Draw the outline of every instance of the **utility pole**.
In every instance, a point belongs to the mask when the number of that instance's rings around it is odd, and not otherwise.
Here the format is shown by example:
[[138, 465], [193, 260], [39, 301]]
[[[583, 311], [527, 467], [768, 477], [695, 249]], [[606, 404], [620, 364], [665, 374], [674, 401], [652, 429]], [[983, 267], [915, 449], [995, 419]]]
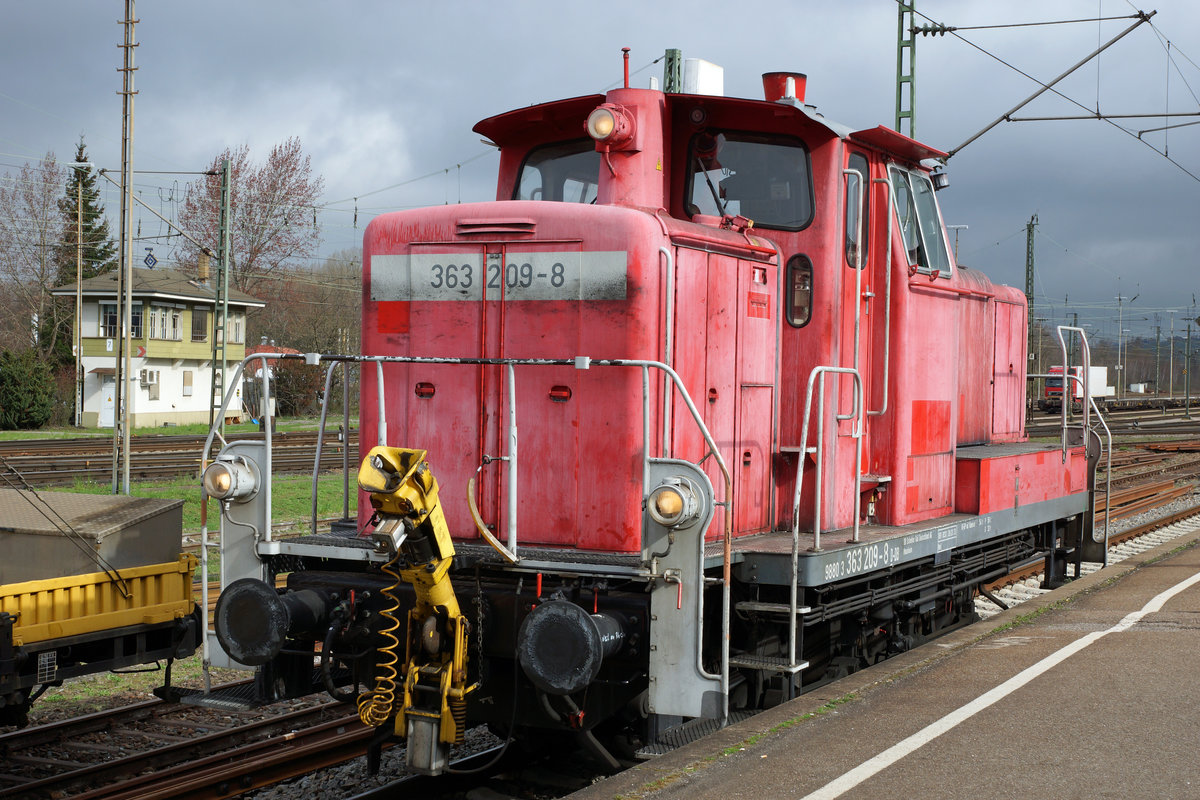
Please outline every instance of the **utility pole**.
[[[1118, 377], [1116, 396], [1119, 400], [1123, 395], [1123, 391], [1122, 386], [1125, 382], [1125, 361], [1122, 355], [1122, 351], [1124, 339], [1123, 318], [1123, 296], [1119, 295], [1115, 298], [1118, 300], [1118, 362], [1116, 366]], [[1129, 299], [1131, 303], [1137, 299], [1140, 295], [1140, 293]]]
[[1174, 329], [1173, 327], [1175, 310], [1169, 310], [1168, 313], [1172, 315], [1171, 319], [1169, 343], [1169, 395], [1173, 400], [1174, 394], [1173, 388], [1174, 370]]
[[83, 251], [82, 232], [82, 177], [77, 168], [76, 174], [77, 190], [77, 268], [75, 318], [75, 340], [74, 344], [75, 358], [75, 413], [74, 418], [76, 427], [82, 427], [83, 384], [82, 363], [82, 286], [82, 255]]
[[682, 91], [682, 73], [683, 67], [682, 54], [679, 49], [666, 49], [664, 63], [664, 93], [678, 93]]
[[121, 256], [118, 310], [120, 342], [117, 348], [114, 420], [114, 442], [112, 472], [112, 494], [119, 492], [119, 474], [123, 476], [124, 494], [129, 495], [129, 432], [131, 319], [132, 315], [132, 164], [134, 105], [134, 49], [137, 45], [135, 38], [135, 0], [125, 0], [124, 39], [124, 50], [122, 91], [123, 111], [120, 244]]
[[[896, 76], [896, 98], [894, 131], [915, 139], [915, 0], [898, 3], [897, 65]], [[904, 119], [908, 121], [907, 132], [903, 128]]]
[[[1035, 230], [1038, 223], [1038, 217], [1035, 212], [1027, 226], [1027, 241], [1025, 287], [1028, 311], [1027, 319], [1031, 321], [1035, 319], [1034, 287], [1034, 244]], [[1032, 325], [1028, 331], [1027, 351], [1032, 355], [1033, 350]], [[1064, 377], [1068, 365], [1064, 365]]]
[[[1069, 353], [1069, 357], [1070, 363], [1074, 364], [1076, 362], [1076, 358], [1078, 343], [1078, 335], [1073, 333], [1070, 338]], [[1078, 312], [1072, 312], [1072, 327], [1078, 328]]]
[[[213, 334], [213, 352], [211, 376], [210, 423], [211, 428], [221, 407], [226, 388], [224, 382], [227, 370], [225, 333], [228, 317], [228, 291], [230, 264], [231, 234], [231, 162], [225, 158], [222, 163], [221, 204], [220, 214], [218, 276], [214, 282], [215, 290]], [[224, 418], [219, 421], [224, 433]]]
[[1185, 382], [1185, 413], [1183, 418], [1190, 421], [1190, 354], [1191, 334], [1192, 322], [1189, 320], [1187, 328], [1187, 340], [1185, 358], [1184, 374]]
[[1155, 384], [1155, 396], [1159, 396], [1160, 374], [1160, 361], [1161, 325], [1156, 323], [1156, 361]]

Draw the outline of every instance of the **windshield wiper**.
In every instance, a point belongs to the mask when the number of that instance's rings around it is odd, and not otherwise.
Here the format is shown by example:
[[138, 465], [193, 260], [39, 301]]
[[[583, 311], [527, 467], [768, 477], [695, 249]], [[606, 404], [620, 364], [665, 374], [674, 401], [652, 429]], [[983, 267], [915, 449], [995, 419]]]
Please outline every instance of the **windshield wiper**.
[[699, 156], [696, 156], [696, 162], [699, 170], [703, 175], [718, 209], [722, 217], [728, 216], [725, 206], [720, 197], [717, 189], [712, 181], [708, 171], [704, 169], [703, 164]]

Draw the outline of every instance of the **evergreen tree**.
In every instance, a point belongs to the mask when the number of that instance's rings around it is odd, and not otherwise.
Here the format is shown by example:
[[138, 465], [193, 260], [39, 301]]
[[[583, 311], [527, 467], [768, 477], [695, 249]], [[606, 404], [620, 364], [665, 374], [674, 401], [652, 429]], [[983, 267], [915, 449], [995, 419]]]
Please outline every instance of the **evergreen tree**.
[[50, 367], [33, 349], [18, 352], [4, 351], [0, 354], [0, 429], [7, 430], [40, 428], [49, 420], [54, 406], [55, 386]]
[[[63, 222], [63, 239], [55, 251], [56, 271], [55, 286], [73, 284], [80, 275], [84, 280], [113, 270], [117, 265], [117, 248], [111, 237], [103, 207], [100, 202], [99, 175], [90, 167], [72, 167], [69, 173], [63, 195], [57, 203]], [[39, 341], [53, 342], [53, 355], [59, 363], [66, 364], [72, 360], [73, 331], [75, 307], [73, 300], [60, 297], [53, 320], [57, 332], [56, 336], [47, 336], [44, 331], [39, 333]], [[80, 164], [87, 161], [86, 146], [81, 138], [77, 146], [75, 161]]]
[[[64, 239], [57, 253], [59, 268], [57, 286], [75, 283], [77, 273], [77, 258], [80, 228], [82, 231], [82, 278], [86, 279], [113, 270], [117, 265], [117, 248], [111, 237], [97, 186], [100, 176], [89, 167], [73, 167], [70, 172], [59, 207], [64, 219]], [[80, 164], [87, 161], [86, 147], [81, 137], [74, 160]], [[82, 201], [82, 225], [79, 224], [80, 197]]]

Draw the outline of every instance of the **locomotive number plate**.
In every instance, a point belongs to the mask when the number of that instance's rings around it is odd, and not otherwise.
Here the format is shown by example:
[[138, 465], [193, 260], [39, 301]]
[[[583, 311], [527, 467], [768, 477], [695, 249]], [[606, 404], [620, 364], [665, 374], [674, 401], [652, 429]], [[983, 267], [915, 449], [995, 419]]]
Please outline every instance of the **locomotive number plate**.
[[625, 300], [627, 295], [627, 253], [623, 251], [567, 251], [563, 252], [508, 252], [504, 258], [480, 253], [374, 255], [371, 260], [371, 298], [377, 301], [480, 301], [484, 299], [514, 301], [588, 300]]

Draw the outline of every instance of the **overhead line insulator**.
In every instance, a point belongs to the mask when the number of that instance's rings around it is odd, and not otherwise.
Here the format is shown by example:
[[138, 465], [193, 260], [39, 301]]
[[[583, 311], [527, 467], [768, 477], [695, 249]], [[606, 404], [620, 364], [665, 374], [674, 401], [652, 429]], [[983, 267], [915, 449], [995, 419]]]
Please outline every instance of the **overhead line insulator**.
[[957, 27], [940, 24], [928, 24], [920, 26], [915, 26], [910, 30], [914, 35], [919, 34], [927, 36], [931, 36], [936, 35], [941, 36], [958, 30]]

